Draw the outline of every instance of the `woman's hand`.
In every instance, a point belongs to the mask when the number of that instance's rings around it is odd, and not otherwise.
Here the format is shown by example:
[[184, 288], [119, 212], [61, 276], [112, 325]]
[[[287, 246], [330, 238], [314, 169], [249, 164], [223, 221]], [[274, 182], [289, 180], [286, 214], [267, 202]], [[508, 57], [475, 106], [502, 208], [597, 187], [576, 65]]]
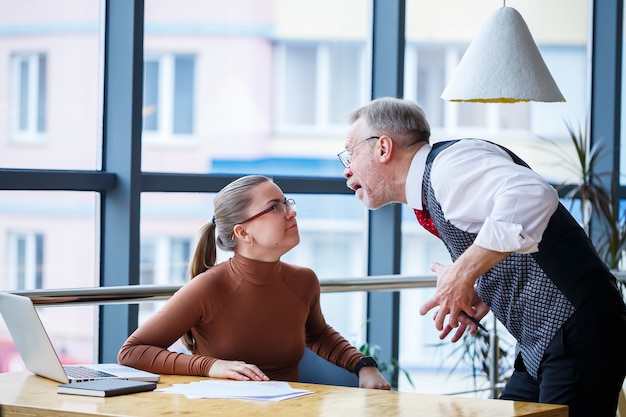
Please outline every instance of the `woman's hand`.
[[391, 385], [389, 383], [379, 371], [376, 367], [373, 366], [361, 367], [358, 375], [359, 379], [359, 387], [362, 388], [389, 390], [391, 389]]
[[245, 381], [267, 381], [270, 379], [255, 365], [246, 363], [242, 361], [233, 361], [221, 360], [217, 359], [209, 369], [209, 377], [221, 378]]

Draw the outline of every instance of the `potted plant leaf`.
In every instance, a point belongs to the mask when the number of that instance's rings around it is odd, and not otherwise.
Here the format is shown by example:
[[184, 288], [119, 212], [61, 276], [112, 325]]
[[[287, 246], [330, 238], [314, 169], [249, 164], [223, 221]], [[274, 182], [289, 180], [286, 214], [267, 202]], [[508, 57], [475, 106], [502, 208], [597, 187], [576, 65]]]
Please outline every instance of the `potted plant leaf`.
[[[617, 188], [619, 184], [619, 172], [601, 171], [600, 160], [606, 150], [603, 140], [597, 140], [592, 146], [588, 131], [588, 123], [576, 128], [566, 121], [566, 125], [570, 139], [575, 151], [575, 158], [562, 160], [563, 165], [568, 168], [575, 177], [575, 182], [566, 182], [555, 187], [562, 192], [564, 198], [570, 201], [570, 212], [575, 201], [580, 200], [582, 220], [582, 225], [586, 232], [590, 234], [590, 225], [592, 217], [602, 232], [594, 234], [596, 247], [601, 257], [610, 269], [620, 270], [626, 244], [626, 222], [625, 213], [620, 207], [620, 202], [617, 196]], [[562, 155], [566, 153], [553, 141], [546, 139], [560, 149], [558, 154]]]

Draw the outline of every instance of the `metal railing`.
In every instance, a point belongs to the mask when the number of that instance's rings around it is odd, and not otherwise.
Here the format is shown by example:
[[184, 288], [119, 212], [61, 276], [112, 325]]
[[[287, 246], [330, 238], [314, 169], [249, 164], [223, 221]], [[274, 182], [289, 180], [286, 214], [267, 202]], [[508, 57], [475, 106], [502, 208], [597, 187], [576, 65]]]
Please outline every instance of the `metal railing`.
[[[172, 296], [183, 284], [177, 285], [139, 285], [79, 288], [15, 291], [11, 292], [32, 298], [34, 304], [40, 306], [87, 304], [124, 304], [165, 300]], [[381, 275], [361, 278], [325, 279], [320, 280], [321, 293], [329, 293], [363, 291], [396, 291], [404, 289], [423, 288], [431, 288], [436, 286], [436, 276]], [[490, 331], [490, 358], [491, 368], [489, 377], [490, 385], [488, 389], [492, 398], [496, 398], [501, 388], [497, 372], [498, 367], [499, 338], [495, 326]], [[613, 272], [621, 283], [626, 283], [626, 272]], [[474, 392], [486, 390], [482, 389]]]
[[[108, 304], [112, 303], [123, 304], [164, 300], [172, 296], [183, 284], [177, 285], [140, 285], [97, 287], [12, 291], [13, 293], [26, 296], [32, 299], [34, 304], [39, 306], [85, 304]], [[436, 276], [427, 276], [386, 275], [361, 278], [329, 279], [320, 279], [321, 292], [328, 293], [362, 291], [395, 291], [403, 289], [434, 287], [436, 283]]]
[[[76, 288], [48, 289], [15, 291], [11, 293], [27, 296], [32, 299], [35, 305], [103, 304], [115, 303], [122, 304], [160, 300], [165, 300], [172, 296], [183, 284], [176, 285], [138, 285]], [[414, 288], [427, 288], [436, 286], [436, 276], [381, 275], [358, 278], [326, 279], [320, 279], [321, 292], [328, 293], [362, 291], [395, 291]], [[626, 271], [612, 271], [621, 283], [626, 283]]]

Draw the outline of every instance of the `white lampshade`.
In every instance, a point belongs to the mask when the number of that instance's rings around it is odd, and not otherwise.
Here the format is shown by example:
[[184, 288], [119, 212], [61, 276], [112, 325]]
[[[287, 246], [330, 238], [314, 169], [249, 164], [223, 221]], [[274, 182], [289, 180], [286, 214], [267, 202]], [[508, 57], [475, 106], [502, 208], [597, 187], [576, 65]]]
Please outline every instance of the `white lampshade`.
[[441, 96], [443, 100], [494, 103], [508, 103], [533, 101], [540, 102], [564, 102], [565, 100], [543, 60], [528, 28], [521, 15], [513, 8], [504, 6], [497, 10], [482, 28], [463, 56], [450, 81]]

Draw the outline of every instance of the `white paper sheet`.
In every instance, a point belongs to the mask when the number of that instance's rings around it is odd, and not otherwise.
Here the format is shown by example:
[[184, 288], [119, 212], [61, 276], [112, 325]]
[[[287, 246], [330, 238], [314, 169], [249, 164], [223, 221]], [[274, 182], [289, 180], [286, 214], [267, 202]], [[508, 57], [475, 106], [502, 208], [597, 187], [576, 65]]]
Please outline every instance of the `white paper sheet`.
[[287, 382], [275, 381], [264, 382], [248, 381], [207, 380], [184, 384], [175, 384], [171, 387], [158, 389], [155, 391], [172, 394], [182, 394], [191, 399], [208, 398], [218, 398], [247, 399], [269, 401], [279, 401], [304, 395], [311, 394], [313, 391], [293, 389]]

